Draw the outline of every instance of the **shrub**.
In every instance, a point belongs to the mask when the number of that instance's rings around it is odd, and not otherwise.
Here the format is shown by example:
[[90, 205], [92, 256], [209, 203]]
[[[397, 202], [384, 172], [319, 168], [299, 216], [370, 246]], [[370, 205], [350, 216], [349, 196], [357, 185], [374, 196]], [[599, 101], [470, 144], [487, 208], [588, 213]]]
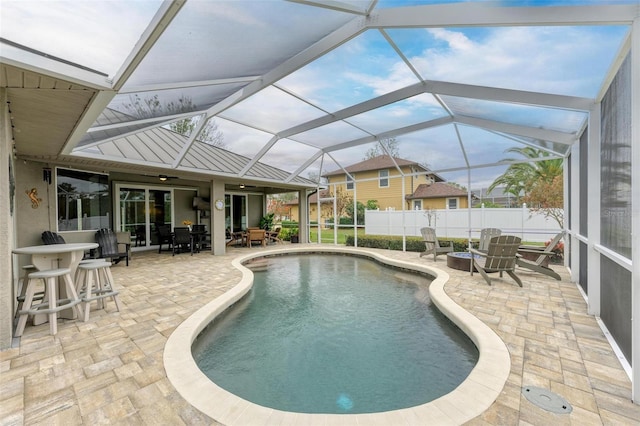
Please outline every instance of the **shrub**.
[[298, 228], [296, 227], [285, 228], [284, 225], [280, 232], [279, 237], [280, 238], [285, 241], [290, 241], [292, 235], [298, 235]]
[[[402, 237], [396, 236], [380, 236], [370, 235], [372, 236], [360, 237], [358, 239], [358, 247], [369, 248], [377, 248], [393, 250], [402, 250]], [[421, 252], [425, 250], [425, 245], [423, 241], [420, 237], [406, 237], [406, 251], [417, 252]], [[455, 252], [466, 251], [468, 243], [466, 239], [452, 239]], [[354, 236], [347, 236], [345, 244], [347, 246], [354, 246], [355, 239]], [[446, 244], [443, 240], [439, 240], [441, 245]]]

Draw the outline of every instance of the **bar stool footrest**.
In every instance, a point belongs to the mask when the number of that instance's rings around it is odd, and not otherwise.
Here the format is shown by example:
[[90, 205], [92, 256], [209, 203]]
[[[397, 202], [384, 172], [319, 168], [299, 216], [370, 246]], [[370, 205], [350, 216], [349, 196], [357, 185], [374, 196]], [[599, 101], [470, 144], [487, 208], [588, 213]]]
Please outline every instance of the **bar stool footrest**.
[[112, 297], [118, 295], [120, 291], [105, 290], [101, 290], [93, 293], [92, 297], [88, 298], [87, 299], [86, 294], [81, 296], [82, 303], [83, 302], [89, 302], [108, 297]]
[[57, 301], [63, 303], [53, 308], [48, 308], [50, 302], [46, 302], [36, 305], [32, 305], [31, 309], [23, 310], [18, 311], [21, 314], [30, 314], [28, 315], [43, 314], [56, 313], [61, 311], [72, 307], [82, 302], [80, 299], [75, 300], [69, 299], [61, 299]]

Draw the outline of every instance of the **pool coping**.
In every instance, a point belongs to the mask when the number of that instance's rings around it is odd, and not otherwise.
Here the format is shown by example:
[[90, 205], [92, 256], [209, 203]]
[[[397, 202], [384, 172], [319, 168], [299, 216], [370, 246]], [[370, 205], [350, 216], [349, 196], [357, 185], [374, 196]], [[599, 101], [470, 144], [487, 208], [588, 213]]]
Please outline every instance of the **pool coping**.
[[[505, 384], [510, 372], [510, 356], [506, 345], [492, 329], [453, 301], [443, 290], [449, 276], [446, 272], [437, 268], [389, 258], [377, 252], [347, 247], [311, 246], [289, 247], [281, 249], [256, 251], [239, 256], [232, 260], [232, 265], [242, 272], [242, 277], [234, 287], [205, 305], [180, 324], [169, 337], [164, 349], [163, 360], [168, 379], [186, 401], [208, 416], [225, 425], [292, 424], [313, 424], [317, 423], [343, 425], [380, 424], [432, 424], [455, 425], [464, 423], [483, 413], [497, 399]], [[356, 414], [312, 414], [288, 412], [262, 406], [245, 400], [219, 387], [201, 372], [191, 354], [192, 343], [203, 329], [218, 315], [245, 295], [253, 286], [253, 273], [242, 264], [255, 258], [294, 253], [337, 253], [368, 257], [388, 265], [428, 274], [435, 277], [429, 287], [430, 296], [434, 304], [472, 340], [479, 350], [479, 360], [467, 378], [453, 391], [431, 402], [408, 408], [378, 413]]]

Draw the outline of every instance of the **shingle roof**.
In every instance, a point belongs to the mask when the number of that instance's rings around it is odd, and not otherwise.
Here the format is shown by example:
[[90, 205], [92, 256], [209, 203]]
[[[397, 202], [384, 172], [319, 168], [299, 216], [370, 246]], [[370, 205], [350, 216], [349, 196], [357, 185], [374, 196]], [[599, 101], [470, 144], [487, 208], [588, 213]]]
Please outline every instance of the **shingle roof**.
[[[391, 157], [387, 155], [383, 155], [376, 157], [353, 164], [344, 168], [350, 173], [357, 172], [379, 170], [384, 169], [395, 168], [395, 165]], [[429, 171], [418, 163], [414, 161], [407, 160], [402, 158], [394, 157], [395, 160], [398, 166], [413, 166], [423, 170], [424, 171]], [[321, 176], [325, 177], [344, 174], [344, 170], [339, 169], [324, 174]]]
[[[331, 196], [331, 191], [328, 189], [323, 189], [318, 192], [315, 192], [308, 197], [308, 200], [310, 204], [317, 204], [318, 194], [319, 193], [321, 198], [327, 198]], [[283, 203], [283, 205], [290, 206], [296, 206], [300, 203], [298, 198], [295, 198], [287, 202]], [[330, 201], [321, 201], [321, 203], [327, 203]]]
[[437, 182], [430, 184], [420, 184], [416, 189], [413, 194], [406, 197], [408, 199], [440, 198], [445, 197], [454, 197], [467, 196], [467, 191], [445, 182]]

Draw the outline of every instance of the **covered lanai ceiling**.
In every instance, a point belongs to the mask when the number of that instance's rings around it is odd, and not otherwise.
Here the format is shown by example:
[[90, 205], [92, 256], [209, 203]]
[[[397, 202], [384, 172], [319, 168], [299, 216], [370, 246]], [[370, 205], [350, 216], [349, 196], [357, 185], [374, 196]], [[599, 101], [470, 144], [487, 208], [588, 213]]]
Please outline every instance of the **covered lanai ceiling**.
[[[516, 147], [535, 146], [554, 156], [563, 157], [587, 124], [589, 113], [629, 45], [631, 23], [640, 15], [640, 1], [585, 0], [476, 2], [391, 0], [369, 1], [217, 1], [213, 0], [135, 1], [1, 1], [2, 85], [7, 88], [17, 131], [14, 136], [19, 154], [26, 157], [66, 159], [80, 163], [135, 166], [188, 174], [263, 179], [284, 183], [305, 183], [300, 177], [317, 176], [359, 161], [381, 140], [396, 138], [400, 157], [418, 161], [449, 180], [467, 185], [467, 169], [474, 169], [474, 186], [488, 183], [505, 168], [505, 150]], [[196, 126], [186, 138], [174, 135], [170, 123], [187, 118]], [[202, 147], [203, 124], [212, 122], [218, 148]], [[227, 152], [246, 159], [228, 168]], [[54, 133], [41, 123], [51, 123]], [[51, 111], [61, 116], [52, 120]]]

